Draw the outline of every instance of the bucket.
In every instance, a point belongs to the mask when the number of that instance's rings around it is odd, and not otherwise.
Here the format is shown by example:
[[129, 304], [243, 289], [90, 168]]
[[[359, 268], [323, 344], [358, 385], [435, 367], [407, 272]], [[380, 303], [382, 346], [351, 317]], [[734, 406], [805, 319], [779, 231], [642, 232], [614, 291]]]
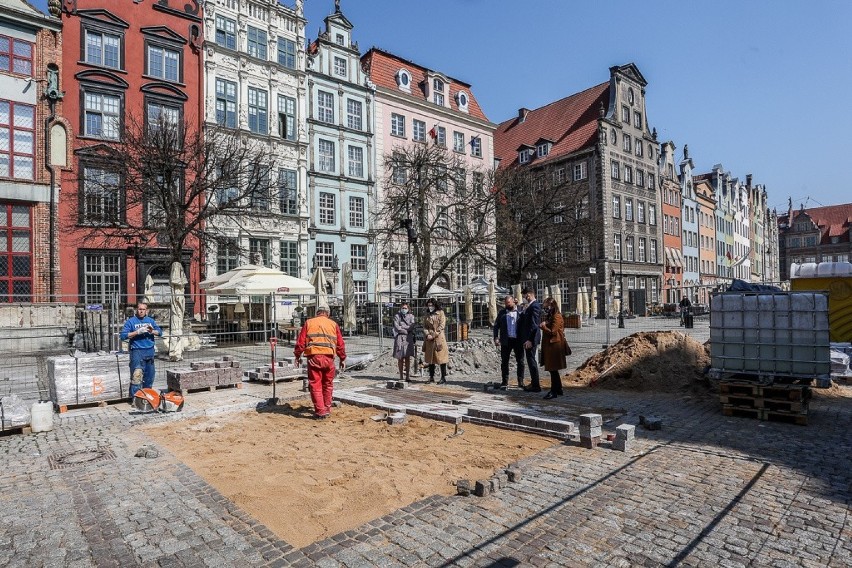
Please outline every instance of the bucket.
[[31, 428], [33, 433], [53, 431], [53, 403], [48, 401], [39, 401], [34, 403], [31, 408]]

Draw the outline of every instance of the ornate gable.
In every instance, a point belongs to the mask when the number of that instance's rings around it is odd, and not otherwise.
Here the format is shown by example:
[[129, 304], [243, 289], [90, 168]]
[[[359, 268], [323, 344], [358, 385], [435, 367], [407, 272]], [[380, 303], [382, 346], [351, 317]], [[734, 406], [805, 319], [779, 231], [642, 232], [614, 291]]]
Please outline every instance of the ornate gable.
[[81, 10], [77, 11], [77, 15], [82, 18], [91, 21], [95, 21], [112, 26], [115, 26], [123, 28], [129, 28], [129, 24], [125, 21], [106, 10], [102, 9], [94, 9], [92, 10]]
[[184, 37], [165, 26], [154, 26], [150, 27], [145, 27], [140, 30], [142, 33], [150, 36], [154, 36], [167, 41], [183, 44], [187, 44], [187, 40]]

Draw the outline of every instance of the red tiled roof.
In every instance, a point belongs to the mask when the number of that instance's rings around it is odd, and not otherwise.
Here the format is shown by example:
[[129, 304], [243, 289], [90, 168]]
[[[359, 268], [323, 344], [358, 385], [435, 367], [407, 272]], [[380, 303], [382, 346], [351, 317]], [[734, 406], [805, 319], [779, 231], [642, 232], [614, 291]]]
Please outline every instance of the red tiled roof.
[[533, 160], [532, 164], [549, 161], [564, 155], [572, 153], [596, 143], [600, 105], [609, 106], [609, 81], [533, 110], [528, 111], [525, 119], [522, 123], [517, 116], [500, 124], [495, 132], [495, 157], [501, 159], [501, 168], [518, 162], [518, 148], [524, 144], [534, 144], [543, 138], [555, 141], [547, 157]]
[[[402, 95], [422, 100], [427, 100], [424, 88], [428, 72], [439, 73], [449, 80], [448, 101], [452, 110], [483, 120], [488, 120], [470, 89], [470, 85], [462, 81], [447, 76], [437, 71], [423, 67], [415, 63], [377, 48], [373, 46], [362, 58], [362, 64], [369, 69], [369, 76], [371, 81], [378, 86], [396, 91]], [[411, 95], [400, 90], [396, 81], [396, 74], [403, 67], [411, 74]], [[468, 113], [460, 112], [456, 99], [457, 93], [462, 90], [466, 91], [468, 96]]]
[[[830, 244], [830, 237], [840, 237], [841, 242], [849, 242], [849, 232], [852, 227], [852, 203], [846, 204], [803, 209], [819, 227], [822, 234], [821, 244]], [[794, 219], [803, 211], [794, 209], [793, 214]], [[786, 218], [788, 215], [783, 215], [778, 218]]]

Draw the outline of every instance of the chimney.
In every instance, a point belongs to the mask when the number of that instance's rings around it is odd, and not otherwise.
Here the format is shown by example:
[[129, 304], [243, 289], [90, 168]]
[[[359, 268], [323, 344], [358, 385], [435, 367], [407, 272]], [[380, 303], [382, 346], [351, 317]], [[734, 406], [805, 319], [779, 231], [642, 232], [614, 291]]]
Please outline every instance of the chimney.
[[518, 114], [518, 121], [521, 123], [525, 122], [526, 118], [530, 111], [529, 109], [523, 107], [519, 109]]
[[752, 181], [753, 175], [751, 174], [747, 174], [746, 177], [746, 187], [750, 189], [752, 185]]

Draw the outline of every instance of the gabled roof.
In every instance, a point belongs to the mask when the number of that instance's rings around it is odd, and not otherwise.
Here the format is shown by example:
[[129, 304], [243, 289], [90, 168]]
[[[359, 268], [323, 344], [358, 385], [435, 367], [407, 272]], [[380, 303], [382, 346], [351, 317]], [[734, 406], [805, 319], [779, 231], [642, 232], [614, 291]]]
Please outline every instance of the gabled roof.
[[523, 145], [533, 145], [542, 138], [555, 141], [547, 156], [533, 161], [534, 164], [550, 161], [593, 145], [597, 142], [598, 123], [601, 105], [607, 106], [609, 99], [609, 81], [536, 109], [528, 111], [523, 121], [515, 117], [500, 124], [495, 132], [495, 157], [501, 159], [501, 169], [518, 162], [518, 149]]
[[[817, 225], [821, 231], [821, 244], [830, 244], [831, 237], [840, 237], [840, 242], [849, 242], [849, 232], [852, 227], [852, 203], [846, 204], [803, 209], [793, 212], [793, 223], [801, 213], [807, 214]], [[780, 224], [782, 220], [789, 221], [786, 214], [778, 217]]]
[[[375, 47], [372, 47], [362, 58], [362, 64], [367, 72], [371, 81], [378, 87], [392, 90], [400, 95], [426, 101], [427, 97], [422, 87], [429, 75], [439, 75], [448, 79], [449, 92], [446, 93], [451, 110], [482, 120], [489, 121], [471, 90], [471, 86], [467, 83], [430, 69]], [[409, 94], [399, 89], [396, 80], [396, 75], [399, 70], [404, 68], [411, 74], [411, 93]], [[458, 109], [457, 94], [461, 91], [465, 91], [468, 96], [468, 113]]]

